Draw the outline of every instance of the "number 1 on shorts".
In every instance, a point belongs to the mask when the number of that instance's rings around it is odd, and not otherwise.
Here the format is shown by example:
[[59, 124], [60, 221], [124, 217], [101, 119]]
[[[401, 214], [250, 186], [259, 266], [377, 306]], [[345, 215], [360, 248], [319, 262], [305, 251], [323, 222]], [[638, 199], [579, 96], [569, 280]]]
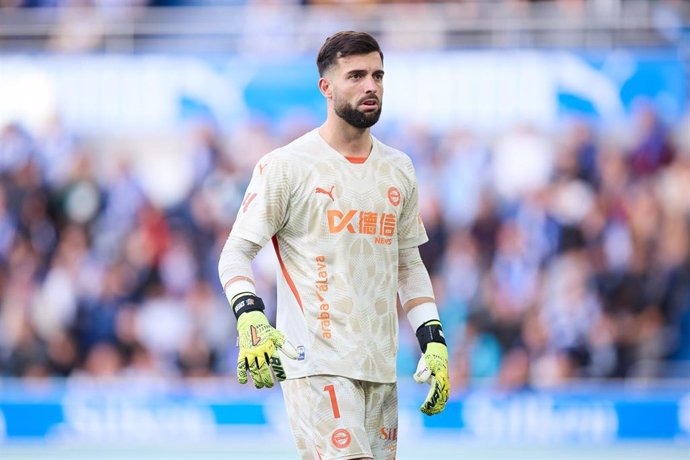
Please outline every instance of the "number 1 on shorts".
[[330, 399], [334, 418], [340, 418], [340, 413], [335, 393], [334, 385], [330, 384], [324, 387], [323, 391], [328, 392], [329, 394]]

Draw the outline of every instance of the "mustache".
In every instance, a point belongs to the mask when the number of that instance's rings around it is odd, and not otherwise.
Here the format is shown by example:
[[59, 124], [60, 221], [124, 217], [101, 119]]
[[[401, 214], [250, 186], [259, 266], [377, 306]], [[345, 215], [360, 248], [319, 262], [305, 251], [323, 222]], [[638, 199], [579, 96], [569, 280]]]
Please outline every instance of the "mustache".
[[374, 101], [379, 104], [380, 104], [380, 101], [378, 97], [376, 96], [367, 96], [359, 101], [358, 104], [358, 105], [364, 103], [368, 101]]

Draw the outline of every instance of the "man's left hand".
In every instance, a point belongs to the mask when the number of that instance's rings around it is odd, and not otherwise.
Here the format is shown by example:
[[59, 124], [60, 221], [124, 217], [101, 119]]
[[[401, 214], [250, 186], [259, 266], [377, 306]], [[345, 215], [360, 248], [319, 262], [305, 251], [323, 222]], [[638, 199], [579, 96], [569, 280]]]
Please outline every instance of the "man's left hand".
[[448, 350], [445, 344], [435, 342], [431, 342], [427, 344], [426, 350], [420, 359], [415, 373], [413, 377], [419, 383], [429, 382], [430, 389], [425, 400], [420, 409], [424, 414], [431, 415], [438, 414], [444, 409], [449, 396]]

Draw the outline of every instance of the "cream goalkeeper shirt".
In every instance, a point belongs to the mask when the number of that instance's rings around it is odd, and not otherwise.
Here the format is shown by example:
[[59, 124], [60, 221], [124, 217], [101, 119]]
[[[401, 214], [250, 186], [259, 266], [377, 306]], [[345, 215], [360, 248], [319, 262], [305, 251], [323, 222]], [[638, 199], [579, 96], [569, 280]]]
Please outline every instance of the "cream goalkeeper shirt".
[[398, 284], [398, 250], [418, 246], [428, 240], [419, 212], [415, 173], [410, 157], [372, 138], [374, 147], [364, 163], [353, 163], [329, 146], [315, 129], [285, 146], [266, 155], [257, 163], [231, 234], [263, 246], [271, 240], [279, 260], [277, 326], [301, 352], [300, 360], [282, 359], [288, 378], [325, 374], [342, 376], [367, 381], [388, 383], [396, 381], [396, 360], [398, 341], [398, 323], [396, 303]]

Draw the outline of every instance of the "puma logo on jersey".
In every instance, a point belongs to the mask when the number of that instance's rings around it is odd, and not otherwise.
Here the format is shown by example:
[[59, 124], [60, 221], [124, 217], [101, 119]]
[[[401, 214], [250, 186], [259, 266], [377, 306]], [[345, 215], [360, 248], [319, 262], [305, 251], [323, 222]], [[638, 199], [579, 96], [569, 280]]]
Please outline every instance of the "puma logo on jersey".
[[334, 201], [333, 192], [335, 185], [331, 186], [330, 190], [326, 190], [326, 189], [320, 187], [316, 187], [315, 192], [317, 194], [321, 193], [322, 194], [326, 195], [331, 198], [332, 201]]

